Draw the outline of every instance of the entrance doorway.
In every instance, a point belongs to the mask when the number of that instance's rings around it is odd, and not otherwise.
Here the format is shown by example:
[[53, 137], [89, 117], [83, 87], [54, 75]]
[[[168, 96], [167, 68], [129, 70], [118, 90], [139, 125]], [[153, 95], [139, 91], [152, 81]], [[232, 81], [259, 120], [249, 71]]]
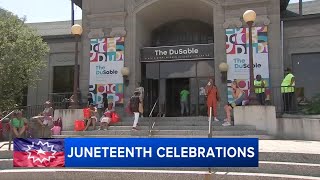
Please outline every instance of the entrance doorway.
[[[185, 78], [181, 78], [177, 79], [167, 79], [166, 82], [166, 116], [171, 117], [176, 117], [181, 116], [180, 105], [180, 93], [185, 87], [190, 93], [189, 83], [189, 79]], [[189, 107], [188, 107], [190, 111], [190, 106], [191, 105], [188, 105]], [[188, 102], [190, 102], [190, 98], [189, 97]], [[186, 116], [186, 111], [185, 114]]]

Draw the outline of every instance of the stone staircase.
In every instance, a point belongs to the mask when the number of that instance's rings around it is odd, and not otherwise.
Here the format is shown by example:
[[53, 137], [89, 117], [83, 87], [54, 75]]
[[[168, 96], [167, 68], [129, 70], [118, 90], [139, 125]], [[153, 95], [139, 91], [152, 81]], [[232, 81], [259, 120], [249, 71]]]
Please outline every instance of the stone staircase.
[[[62, 131], [61, 135], [56, 135], [52, 137], [58, 138], [75, 137], [191, 137], [208, 137], [208, 117], [149, 117], [147, 118], [140, 118], [139, 123], [139, 131], [131, 131], [133, 121], [132, 118], [125, 118], [120, 122], [116, 124], [111, 126], [105, 131], [92, 130], [92, 126], [88, 131], [83, 132], [69, 131]], [[262, 139], [273, 139], [273, 137], [266, 134], [266, 132], [257, 130], [254, 126], [232, 126], [226, 127], [222, 126], [222, 122], [213, 122], [213, 137], [256, 137]], [[150, 134], [149, 128], [154, 122], [154, 126]]]
[[[279, 179], [283, 180], [302, 179], [316, 179], [320, 180], [320, 142], [312, 141], [289, 141], [273, 140], [274, 137], [267, 135], [266, 132], [260, 131], [253, 126], [235, 126], [223, 127], [221, 122], [213, 122], [213, 137], [257, 137], [260, 139], [259, 144], [259, 168], [211, 168], [211, 175], [206, 168], [116, 168], [93, 168], [87, 169], [83, 168], [77, 169], [64, 168], [56, 169], [13, 168], [13, 162], [12, 151], [7, 151], [8, 147], [4, 147], [0, 152], [0, 179], [12, 179], [16, 180], [37, 179], [44, 179], [48, 180], [61, 179], [104, 179], [117, 180], [121, 179], [140, 180], [147, 180], [151, 179], [158, 180], [166, 179], [183, 180], [204, 180], [214, 180], [218, 179], [227, 180], [238, 179], [253, 180], [257, 179], [262, 180], [275, 180]], [[109, 127], [109, 130], [105, 131], [90, 130], [85, 132], [62, 131], [62, 135], [52, 136], [56, 138], [77, 137], [121, 137], [125, 138], [132, 137], [148, 137], [152, 138], [163, 137], [191, 138], [196, 137], [208, 137], [208, 121], [206, 117], [165, 117], [160, 118], [141, 118], [139, 124], [139, 131], [131, 131], [132, 123], [132, 118], [124, 118], [121, 122]], [[150, 137], [149, 126], [156, 122]]]

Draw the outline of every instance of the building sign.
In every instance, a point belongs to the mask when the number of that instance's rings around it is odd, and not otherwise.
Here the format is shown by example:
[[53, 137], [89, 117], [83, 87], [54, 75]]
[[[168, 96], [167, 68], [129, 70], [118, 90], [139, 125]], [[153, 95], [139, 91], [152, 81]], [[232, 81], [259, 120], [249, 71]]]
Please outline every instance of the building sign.
[[[232, 81], [237, 80], [239, 87], [245, 91], [248, 96], [249, 92], [250, 84], [249, 59], [249, 55], [248, 53], [249, 47], [249, 34], [248, 36], [249, 28], [236, 28], [234, 29], [226, 29], [226, 51], [227, 61], [229, 68], [227, 78], [228, 76], [228, 86], [231, 86]], [[269, 85], [268, 46], [267, 30], [267, 26], [262, 27], [253, 27], [252, 31], [253, 43], [253, 59], [254, 75], [254, 79], [259, 73], [267, 84], [266, 83], [267, 88]], [[232, 102], [233, 100], [231, 88], [228, 88], [228, 101]], [[267, 94], [269, 93], [267, 89]]]
[[90, 44], [91, 44], [90, 55], [90, 70], [89, 91], [93, 98], [94, 103], [98, 105], [98, 107], [102, 107], [103, 94], [107, 92], [108, 98], [108, 102], [119, 103], [123, 103], [123, 78], [121, 74], [121, 70], [124, 66], [124, 37], [116, 37], [114, 38], [91, 39]]
[[141, 62], [150, 62], [165, 61], [186, 60], [208, 59], [213, 59], [214, 57], [213, 50], [214, 52], [214, 45], [212, 44], [198, 44], [196, 45], [192, 45], [172, 46], [150, 47], [143, 48], [141, 51]]

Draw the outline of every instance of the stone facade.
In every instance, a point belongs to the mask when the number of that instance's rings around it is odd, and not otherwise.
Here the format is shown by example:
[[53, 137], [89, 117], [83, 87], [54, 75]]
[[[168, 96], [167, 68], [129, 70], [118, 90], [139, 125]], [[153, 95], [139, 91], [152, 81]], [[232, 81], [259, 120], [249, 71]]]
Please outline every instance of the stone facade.
[[[136, 86], [136, 82], [141, 82], [140, 48], [151, 45], [151, 31], [156, 28], [165, 23], [180, 19], [191, 19], [205, 22], [213, 26], [214, 46], [215, 80], [221, 94], [222, 100], [220, 103], [219, 114], [224, 115], [223, 110], [223, 105], [227, 103], [227, 84], [221, 80], [221, 74], [218, 69], [219, 63], [226, 62], [225, 45], [225, 29], [227, 28], [247, 26], [242, 19], [242, 15], [246, 10], [251, 9], [257, 13], [257, 19], [254, 25], [268, 25], [269, 63], [271, 84], [275, 86], [280, 84], [283, 76], [283, 65], [290, 65], [290, 54], [294, 52], [316, 51], [320, 52], [319, 46], [313, 43], [315, 41], [312, 36], [319, 36], [319, 23], [313, 22], [319, 19], [314, 20], [285, 23], [285, 43], [284, 58], [287, 62], [283, 62], [281, 50], [281, 35], [280, 4], [279, 0], [108, 0], [107, 4], [105, 0], [96, 0], [92, 1], [82, 1], [83, 19], [82, 18], [83, 34], [81, 40], [82, 42], [80, 50], [80, 89], [85, 95], [88, 91], [89, 77], [89, 60], [90, 38], [96, 38], [120, 36], [125, 36], [125, 66], [130, 68], [129, 83], [124, 90], [126, 103]], [[52, 80], [52, 66], [57, 64], [64, 65], [73, 63], [74, 49], [74, 44], [73, 40], [67, 40], [57, 39], [48, 41], [51, 49], [48, 64], [49, 69], [44, 71], [43, 80], [39, 82], [36, 90], [29, 90], [29, 100], [34, 104], [41, 102], [52, 88], [50, 84]], [[297, 39], [301, 40], [309, 45], [312, 44], [312, 48], [307, 48], [303, 45], [294, 43]], [[65, 62], [59, 62], [59, 59], [65, 59]], [[306, 38], [306, 33], [311, 35]], [[301, 24], [307, 24], [307, 28]], [[35, 96], [39, 99], [34, 100]]]

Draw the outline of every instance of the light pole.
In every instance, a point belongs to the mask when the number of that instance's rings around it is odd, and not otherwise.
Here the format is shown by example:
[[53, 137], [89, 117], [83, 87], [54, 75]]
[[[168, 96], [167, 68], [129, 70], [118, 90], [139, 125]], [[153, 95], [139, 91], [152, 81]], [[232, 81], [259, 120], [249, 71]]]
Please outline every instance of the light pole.
[[75, 58], [74, 73], [73, 96], [73, 101], [74, 101], [71, 105], [73, 109], [74, 109], [78, 108], [79, 104], [78, 103], [78, 93], [79, 77], [78, 59], [78, 43], [80, 39], [82, 32], [83, 31], [81, 25], [77, 24], [76, 24], [71, 27], [71, 32], [75, 37], [76, 42], [75, 49]]
[[249, 105], [257, 105], [259, 104], [255, 93], [254, 80], [254, 76], [253, 59], [253, 54], [252, 37], [252, 27], [254, 22], [256, 18], [256, 13], [252, 10], [246, 10], [248, 11], [244, 12], [243, 17], [244, 21], [248, 24], [249, 30], [249, 60], [250, 78], [250, 88], [249, 101]]

